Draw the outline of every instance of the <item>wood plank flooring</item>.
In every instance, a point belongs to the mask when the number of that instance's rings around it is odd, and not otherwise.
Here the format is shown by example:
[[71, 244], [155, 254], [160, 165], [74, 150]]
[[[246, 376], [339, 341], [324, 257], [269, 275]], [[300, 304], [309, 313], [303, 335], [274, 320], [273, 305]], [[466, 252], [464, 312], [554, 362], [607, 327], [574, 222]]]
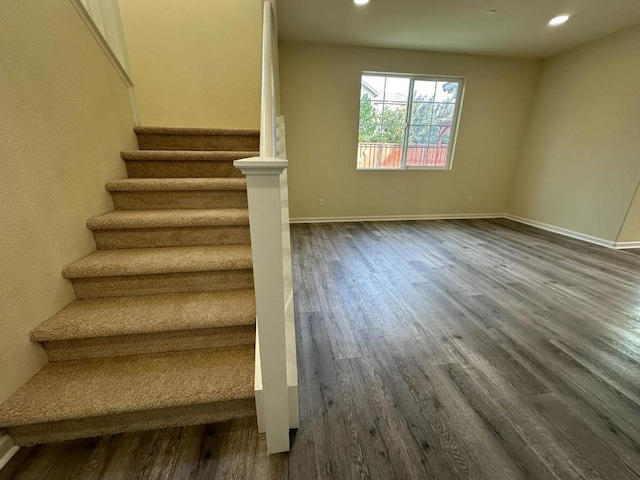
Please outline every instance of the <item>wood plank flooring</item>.
[[203, 478], [276, 479], [596, 479], [619, 480], [640, 478], [640, 254], [597, 247], [504, 220], [480, 220], [296, 225], [292, 227], [300, 384], [301, 427], [294, 435], [290, 454], [265, 457], [264, 440], [256, 434], [254, 418], [214, 425], [118, 435], [22, 449], [0, 474], [0, 479], [184, 479]]

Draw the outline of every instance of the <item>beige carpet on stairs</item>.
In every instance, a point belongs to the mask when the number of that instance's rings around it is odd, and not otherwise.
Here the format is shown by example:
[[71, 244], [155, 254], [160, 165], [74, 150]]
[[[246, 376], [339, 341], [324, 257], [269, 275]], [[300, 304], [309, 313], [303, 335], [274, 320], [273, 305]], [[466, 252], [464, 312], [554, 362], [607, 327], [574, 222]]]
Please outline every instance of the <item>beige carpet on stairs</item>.
[[51, 360], [47, 365], [0, 406], [0, 427], [7, 429], [17, 443], [24, 445], [119, 432], [220, 421], [255, 414], [254, 385], [255, 302], [252, 281], [252, 263], [245, 181], [231, 163], [236, 159], [258, 155], [259, 132], [242, 130], [142, 127], [136, 129], [141, 150], [122, 152], [130, 178], [107, 182], [106, 189], [113, 195], [115, 210], [88, 220], [87, 225], [94, 233], [98, 250], [66, 267], [62, 274], [72, 282], [78, 298], [32, 331], [31, 339], [43, 344]]

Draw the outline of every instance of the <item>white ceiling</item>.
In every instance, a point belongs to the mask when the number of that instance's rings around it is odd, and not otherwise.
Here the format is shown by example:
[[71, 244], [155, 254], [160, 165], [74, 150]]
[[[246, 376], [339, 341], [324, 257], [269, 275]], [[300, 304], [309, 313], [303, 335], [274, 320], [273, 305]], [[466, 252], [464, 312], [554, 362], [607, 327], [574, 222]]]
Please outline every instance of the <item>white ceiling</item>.
[[[355, 6], [352, 0], [278, 0], [279, 31], [281, 40], [289, 40], [354, 45], [524, 57], [546, 57], [587, 42], [640, 23], [640, 0], [371, 0], [366, 6]], [[565, 13], [573, 15], [567, 23], [558, 27], [550, 27], [546, 24], [553, 17]], [[491, 9], [498, 11], [491, 16], [486, 13]]]

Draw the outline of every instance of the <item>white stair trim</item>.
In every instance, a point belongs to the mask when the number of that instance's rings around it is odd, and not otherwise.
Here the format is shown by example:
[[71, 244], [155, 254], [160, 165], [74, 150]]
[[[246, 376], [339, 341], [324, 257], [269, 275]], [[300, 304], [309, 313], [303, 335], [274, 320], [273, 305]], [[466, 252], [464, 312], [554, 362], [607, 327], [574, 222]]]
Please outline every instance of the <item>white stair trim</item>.
[[9, 435], [5, 434], [0, 434], [0, 470], [10, 461], [12, 457], [16, 454], [20, 447], [15, 445], [13, 441]]

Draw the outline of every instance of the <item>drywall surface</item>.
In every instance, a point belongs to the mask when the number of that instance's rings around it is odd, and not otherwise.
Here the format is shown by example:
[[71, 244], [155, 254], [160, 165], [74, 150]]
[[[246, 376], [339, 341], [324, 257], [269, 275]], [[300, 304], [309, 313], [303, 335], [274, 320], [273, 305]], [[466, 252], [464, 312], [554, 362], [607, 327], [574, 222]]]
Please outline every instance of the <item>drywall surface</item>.
[[[501, 213], [505, 210], [509, 187], [538, 80], [540, 62], [505, 58], [286, 42], [280, 42], [280, 65], [282, 110], [286, 120], [291, 218], [402, 215]], [[452, 171], [356, 171], [361, 73], [364, 71], [461, 76], [467, 77], [457, 142]], [[319, 199], [324, 199], [326, 205], [320, 206]]]
[[262, 15], [261, 1], [256, 0], [194, 0], [187, 2], [176, 0], [119, 0], [142, 125], [239, 128], [259, 128], [260, 107]]
[[640, 124], [640, 96], [637, 89], [640, 84], [640, 26], [572, 50], [545, 61], [539, 89], [517, 172], [513, 184], [509, 213], [519, 216], [611, 241], [616, 240], [640, 178], [640, 136], [637, 129]]
[[125, 168], [119, 157], [119, 150], [137, 146], [132, 130], [133, 120], [127, 88], [72, 5], [68, 0], [10, 0], [0, 3], [0, 158], [0, 350], [0, 401], [5, 399], [39, 369], [46, 359], [42, 349], [28, 339], [31, 330], [74, 298], [71, 284], [61, 276], [61, 268], [95, 249], [92, 235], [85, 225], [87, 218], [113, 209], [104, 187], [105, 180], [126, 177]]
[[620, 242], [640, 242], [640, 185], [636, 191], [634, 198], [629, 209], [617, 241]]

